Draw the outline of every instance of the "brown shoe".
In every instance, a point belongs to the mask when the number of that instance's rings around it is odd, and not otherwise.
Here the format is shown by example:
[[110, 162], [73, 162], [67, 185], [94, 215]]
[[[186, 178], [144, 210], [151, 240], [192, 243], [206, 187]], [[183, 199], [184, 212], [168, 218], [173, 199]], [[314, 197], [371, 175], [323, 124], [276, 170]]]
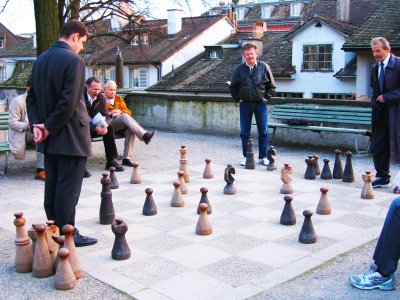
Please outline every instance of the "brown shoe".
[[156, 131], [147, 131], [143, 136], [142, 138], [146, 145], [147, 144], [151, 141], [151, 140], [154, 135], [155, 135]]
[[46, 177], [46, 174], [44, 170], [41, 171], [36, 173], [35, 175], [35, 179], [45, 181]]

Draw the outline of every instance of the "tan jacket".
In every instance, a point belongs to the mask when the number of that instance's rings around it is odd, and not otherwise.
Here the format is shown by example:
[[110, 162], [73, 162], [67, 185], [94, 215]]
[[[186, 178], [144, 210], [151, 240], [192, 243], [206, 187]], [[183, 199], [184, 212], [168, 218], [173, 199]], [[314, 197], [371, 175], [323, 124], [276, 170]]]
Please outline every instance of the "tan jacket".
[[26, 107], [26, 99], [27, 93], [23, 94], [13, 99], [9, 107], [9, 116], [8, 125], [9, 123], [8, 141], [12, 152], [16, 160], [23, 160], [25, 157], [25, 153], [26, 141], [25, 136], [28, 129], [28, 117]]

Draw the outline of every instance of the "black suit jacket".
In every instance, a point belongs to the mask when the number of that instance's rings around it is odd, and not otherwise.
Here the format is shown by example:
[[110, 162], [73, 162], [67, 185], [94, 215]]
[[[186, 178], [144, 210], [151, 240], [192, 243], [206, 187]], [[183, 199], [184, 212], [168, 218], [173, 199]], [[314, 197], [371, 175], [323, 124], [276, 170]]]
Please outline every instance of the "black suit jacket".
[[[111, 118], [110, 113], [107, 108], [107, 102], [105, 98], [102, 94], [99, 94], [97, 98], [93, 102], [91, 105], [88, 99], [88, 95], [86, 89], [84, 89], [84, 91], [83, 95], [86, 107], [87, 112], [90, 118], [93, 119], [97, 113], [99, 113], [105, 117], [106, 117], [106, 122], [109, 123]], [[95, 127], [90, 121], [90, 129], [93, 134], [95, 131]]]

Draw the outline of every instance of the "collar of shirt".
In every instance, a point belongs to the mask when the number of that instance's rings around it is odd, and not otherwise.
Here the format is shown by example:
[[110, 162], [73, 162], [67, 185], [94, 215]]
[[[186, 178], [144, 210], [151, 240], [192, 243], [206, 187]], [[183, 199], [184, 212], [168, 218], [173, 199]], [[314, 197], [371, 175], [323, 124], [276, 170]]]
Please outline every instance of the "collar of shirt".
[[92, 99], [90, 95], [88, 94], [90, 93], [87, 93], [88, 99], [91, 106], [93, 104], [93, 100], [94, 102], [97, 98], [97, 97], [94, 99]]
[[[385, 69], [387, 66], [390, 59], [391, 54], [389, 52], [389, 55], [382, 61], [383, 63], [383, 68]], [[380, 69], [381, 71], [380, 64], [382, 63], [379, 63], [378, 72], [378, 77], [380, 74]]]
[[107, 98], [107, 102], [113, 106], [114, 106], [114, 99]]
[[252, 72], [253, 68], [257, 66], [257, 60], [256, 60], [254, 65], [251, 67], [247, 64], [247, 63], [246, 61], [246, 66], [248, 66], [250, 70], [250, 74]]

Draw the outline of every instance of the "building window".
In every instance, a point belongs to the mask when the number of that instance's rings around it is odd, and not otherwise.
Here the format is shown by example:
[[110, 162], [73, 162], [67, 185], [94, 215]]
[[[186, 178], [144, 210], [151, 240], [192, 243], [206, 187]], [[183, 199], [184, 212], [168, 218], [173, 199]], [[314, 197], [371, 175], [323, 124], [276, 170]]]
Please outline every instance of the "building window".
[[0, 69], [0, 81], [1, 83], [7, 80], [6, 75], [6, 68], [5, 66], [1, 66]]
[[147, 34], [143, 34], [141, 37], [141, 38], [142, 45], [148, 45], [149, 43], [149, 35]]
[[275, 97], [286, 98], [303, 98], [303, 93], [291, 92], [275, 92]]
[[5, 37], [0, 37], [0, 49], [5, 49]]
[[148, 86], [148, 69], [144, 68], [131, 68], [133, 69], [129, 69], [129, 87], [132, 88], [136, 88], [134, 87], [140, 88], [144, 88]]
[[209, 58], [212, 59], [222, 59], [222, 51], [220, 50], [210, 50], [209, 53]]
[[99, 76], [99, 72], [98, 69], [92, 69], [92, 76], [94, 77], [98, 77]]
[[135, 35], [131, 41], [131, 45], [138, 45], [139, 43], [139, 35]]
[[264, 5], [266, 6], [262, 6], [261, 13], [262, 11], [262, 17], [263, 19], [268, 18], [270, 18], [274, 9], [274, 6], [268, 5]]
[[243, 20], [244, 18], [244, 8], [236, 8], [235, 11], [238, 20]]
[[354, 99], [354, 94], [348, 93], [350, 94], [338, 93], [313, 93], [312, 96], [312, 98], [318, 99], [322, 99], [339, 100], [350, 100]]
[[324, 45], [303, 45], [303, 70], [322, 71], [332, 71], [332, 54], [333, 46], [329, 44]]
[[304, 5], [303, 3], [291, 3], [290, 8], [290, 16], [292, 17], [296, 17], [300, 16], [302, 9]]
[[110, 80], [116, 81], [115, 80], [115, 69], [113, 68], [111, 69], [110, 70]]
[[135, 35], [131, 41], [131, 45], [148, 45], [149, 43], [149, 34], [143, 34], [141, 35]]

